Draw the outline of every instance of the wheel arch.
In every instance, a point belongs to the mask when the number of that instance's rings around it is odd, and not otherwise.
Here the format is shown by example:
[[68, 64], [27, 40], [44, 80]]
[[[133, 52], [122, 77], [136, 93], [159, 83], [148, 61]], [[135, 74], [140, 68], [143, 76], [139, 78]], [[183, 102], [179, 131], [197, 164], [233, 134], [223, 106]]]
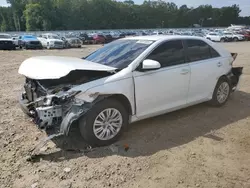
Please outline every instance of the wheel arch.
[[130, 102], [129, 101], [129, 100], [125, 95], [121, 94], [114, 94], [112, 95], [108, 98], [112, 98], [115, 99], [120, 102], [121, 102], [121, 104], [125, 107], [129, 114], [130, 115], [132, 115], [132, 107]]
[[131, 104], [126, 96], [122, 94], [111, 94], [107, 95], [100, 95], [92, 102], [87, 106], [86, 107], [82, 106], [75, 105], [75, 109], [74, 107], [72, 112], [71, 110], [64, 118], [62, 123], [61, 124], [60, 128], [60, 132], [65, 135], [68, 135], [70, 130], [72, 127], [72, 125], [85, 115], [92, 107], [92, 106], [101, 101], [107, 99], [111, 98], [116, 100], [122, 104], [128, 112], [128, 115], [131, 116], [133, 111], [132, 112], [132, 108]]

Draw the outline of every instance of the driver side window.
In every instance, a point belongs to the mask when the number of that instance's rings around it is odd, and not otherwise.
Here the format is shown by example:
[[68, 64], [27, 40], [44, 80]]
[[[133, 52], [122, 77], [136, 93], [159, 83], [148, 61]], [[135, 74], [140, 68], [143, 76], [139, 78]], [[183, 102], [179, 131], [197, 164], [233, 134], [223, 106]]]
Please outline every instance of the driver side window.
[[161, 64], [161, 67], [165, 67], [172, 66], [185, 63], [185, 58], [183, 45], [181, 40], [176, 40], [174, 41], [169, 41], [162, 44], [155, 49], [146, 59], [149, 59], [157, 61]]

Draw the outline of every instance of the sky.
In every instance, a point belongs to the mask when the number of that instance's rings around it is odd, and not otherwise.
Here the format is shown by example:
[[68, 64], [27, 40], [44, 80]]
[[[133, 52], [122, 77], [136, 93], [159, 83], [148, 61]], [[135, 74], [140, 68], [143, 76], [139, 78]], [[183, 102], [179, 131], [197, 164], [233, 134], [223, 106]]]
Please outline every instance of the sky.
[[[233, 4], [238, 4], [240, 7], [242, 11], [240, 14], [242, 15], [240, 16], [250, 16], [250, 0], [166, 0], [169, 2], [173, 2], [179, 6], [186, 4], [187, 6], [191, 6], [196, 7], [203, 4], [210, 4], [215, 7], [230, 6]], [[0, 6], [5, 6], [7, 5], [6, 0], [0, 0]], [[135, 0], [133, 1], [137, 4], [141, 4], [144, 0]], [[123, 0], [118, 0], [121, 1]]]

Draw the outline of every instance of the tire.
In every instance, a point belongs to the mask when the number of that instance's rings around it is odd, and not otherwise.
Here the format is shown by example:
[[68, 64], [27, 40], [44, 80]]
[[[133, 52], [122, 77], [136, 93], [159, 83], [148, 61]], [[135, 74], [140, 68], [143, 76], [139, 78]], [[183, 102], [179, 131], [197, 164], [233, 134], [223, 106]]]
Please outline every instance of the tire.
[[[218, 81], [214, 90], [212, 100], [210, 102], [211, 105], [218, 107], [222, 106], [226, 103], [230, 96], [232, 89], [231, 85], [229, 81], [226, 77], [221, 77]], [[224, 90], [226, 93], [224, 97], [225, 97], [224, 99], [220, 101], [219, 97], [219, 93], [223, 87], [227, 86], [226, 87], [228, 88]], [[227, 89], [227, 93], [226, 91]]]
[[[118, 101], [114, 99], [110, 98], [101, 101], [97, 103], [90, 109], [86, 115], [79, 120], [79, 126], [80, 132], [85, 141], [89, 144], [94, 147], [99, 146], [106, 146], [111, 144], [118, 140], [124, 130], [124, 128], [128, 125], [128, 121], [129, 117], [128, 112], [124, 106]], [[122, 121], [112, 121], [114, 122], [118, 122], [121, 124], [120, 128], [114, 128], [114, 126], [112, 126], [108, 123], [105, 126], [104, 124], [98, 125], [96, 125], [96, 130], [101, 128], [101, 130], [104, 129], [108, 129], [109, 131], [108, 132], [112, 134], [110, 130], [111, 130], [111, 126], [114, 130], [118, 132], [112, 136], [113, 137], [101, 139], [100, 137], [102, 132], [105, 132], [104, 137], [107, 136], [105, 131], [100, 131], [98, 133], [94, 133], [94, 125], [95, 121], [102, 122], [99, 115], [103, 112], [104, 112], [103, 116], [107, 115], [105, 110], [107, 110], [107, 109], [111, 110], [110, 109], [118, 113], [114, 116]], [[106, 126], [106, 128], [102, 127]]]
[[221, 42], [225, 42], [225, 38], [221, 38], [220, 41]]
[[47, 43], [47, 48], [49, 51], [50, 48], [49, 43]]
[[237, 37], [233, 38], [233, 41], [235, 42], [239, 41]]

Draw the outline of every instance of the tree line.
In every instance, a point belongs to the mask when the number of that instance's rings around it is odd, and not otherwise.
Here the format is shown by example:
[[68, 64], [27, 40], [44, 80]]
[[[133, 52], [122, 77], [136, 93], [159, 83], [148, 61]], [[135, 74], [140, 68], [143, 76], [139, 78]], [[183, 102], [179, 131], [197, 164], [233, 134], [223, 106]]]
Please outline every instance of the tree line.
[[234, 5], [220, 8], [216, 8], [209, 5], [202, 5], [196, 8], [190, 7], [183, 5], [179, 7], [174, 3], [161, 0], [154, 1], [146, 0], [140, 5], [135, 4], [132, 0], [126, 0], [122, 2], [118, 2], [114, 0], [6, 0], [11, 5], [8, 7], [0, 7], [0, 31], [38, 31], [61, 30], [76, 30], [99, 29], [126, 29], [149, 28], [176, 28], [189, 27], [194, 24], [198, 24], [207, 27], [229, 26], [231, 24], [243, 24], [250, 25], [250, 17], [241, 17], [240, 14], [241, 11], [238, 5]]

